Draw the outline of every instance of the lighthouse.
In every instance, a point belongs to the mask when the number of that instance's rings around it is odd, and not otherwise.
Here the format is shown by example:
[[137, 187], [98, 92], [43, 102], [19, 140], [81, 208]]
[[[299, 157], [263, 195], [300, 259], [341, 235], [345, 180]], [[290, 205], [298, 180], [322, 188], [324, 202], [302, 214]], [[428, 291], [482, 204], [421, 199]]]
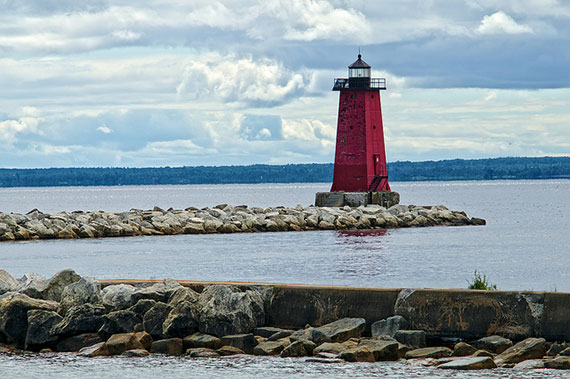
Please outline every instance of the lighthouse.
[[331, 192], [317, 193], [316, 206], [342, 206], [347, 205], [354, 206], [372, 204], [390, 206], [399, 203], [399, 194], [391, 192], [388, 180], [380, 95], [380, 90], [386, 90], [386, 78], [371, 78], [371, 68], [358, 53], [358, 59], [348, 67], [348, 78], [335, 78], [332, 90], [340, 92], [339, 101], [334, 171]]

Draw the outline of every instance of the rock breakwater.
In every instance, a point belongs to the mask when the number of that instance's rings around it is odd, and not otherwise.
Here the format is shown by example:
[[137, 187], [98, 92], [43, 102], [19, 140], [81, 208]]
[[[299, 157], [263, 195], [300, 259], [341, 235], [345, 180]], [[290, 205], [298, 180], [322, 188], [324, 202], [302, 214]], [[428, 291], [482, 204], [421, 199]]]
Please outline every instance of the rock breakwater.
[[[570, 345], [565, 342], [547, 342], [545, 338], [535, 337], [513, 340], [497, 334], [458, 342], [459, 338], [437, 339], [429, 338], [429, 331], [412, 329], [416, 324], [400, 315], [392, 316], [371, 323], [362, 317], [344, 317], [336, 319], [334, 314], [326, 314], [329, 321], [298, 329], [270, 326], [269, 310], [278, 294], [274, 286], [258, 284], [207, 284], [192, 287], [184, 286], [172, 279], [136, 284], [108, 284], [102, 288], [100, 282], [92, 278], [82, 277], [68, 268], [47, 279], [33, 273], [16, 280], [7, 272], [0, 270], [0, 354], [16, 354], [23, 349], [42, 353], [75, 352], [84, 357], [122, 355], [128, 357], [144, 357], [151, 354], [184, 355], [190, 358], [214, 358], [238, 354], [300, 358], [322, 363], [399, 361], [411, 365], [436, 366], [442, 369], [469, 370], [493, 369], [499, 367], [526, 370], [539, 368], [570, 369]], [[433, 318], [443, 321], [445, 314], [433, 313]]]
[[408, 205], [396, 205], [387, 209], [377, 205], [360, 206], [355, 208], [349, 207], [302, 207], [250, 208], [244, 205], [236, 206], [223, 204], [210, 208], [199, 209], [191, 207], [181, 210], [155, 208], [151, 210], [132, 209], [126, 212], [106, 212], [100, 211], [90, 212], [78, 211], [47, 214], [35, 209], [26, 214], [8, 213], [0, 213], [0, 241], [40, 239], [60, 239], [160, 235], [217, 233], [262, 232], [316, 230], [378, 229], [385, 228], [420, 227], [450, 225], [485, 225], [485, 220], [478, 218], [470, 218], [463, 212], [450, 210], [442, 205], [427, 207]]

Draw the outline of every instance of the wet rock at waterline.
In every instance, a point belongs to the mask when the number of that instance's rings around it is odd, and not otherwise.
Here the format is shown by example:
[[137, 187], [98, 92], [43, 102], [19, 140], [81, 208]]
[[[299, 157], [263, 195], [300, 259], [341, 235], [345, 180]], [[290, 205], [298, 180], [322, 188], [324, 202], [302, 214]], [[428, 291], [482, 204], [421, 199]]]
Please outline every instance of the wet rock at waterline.
[[[198, 209], [190, 207], [184, 210], [164, 210], [156, 207], [152, 210], [145, 210], [132, 209], [127, 212], [114, 213], [101, 211], [93, 212], [61, 212], [53, 214], [45, 214], [37, 211], [26, 214], [0, 213], [0, 241], [39, 239], [55, 239], [117, 237], [143, 235], [159, 235], [282, 231], [368, 229], [408, 227], [421, 227], [445, 225], [485, 225], [485, 220], [478, 218], [468, 218], [464, 212], [450, 210], [441, 205], [428, 207], [397, 205], [387, 209], [378, 205], [361, 206], [354, 208], [348, 206], [340, 207], [301, 207], [249, 208], [245, 206], [220, 205], [213, 208]], [[0, 274], [0, 292], [10, 289], [11, 284], [2, 279]]]

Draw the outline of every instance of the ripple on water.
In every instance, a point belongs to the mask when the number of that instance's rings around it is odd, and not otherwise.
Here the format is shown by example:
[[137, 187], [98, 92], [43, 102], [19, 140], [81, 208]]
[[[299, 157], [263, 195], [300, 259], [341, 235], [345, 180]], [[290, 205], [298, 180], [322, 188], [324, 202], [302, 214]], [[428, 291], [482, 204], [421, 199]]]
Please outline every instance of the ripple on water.
[[20, 354], [0, 354], [0, 365], [4, 377], [33, 378], [78, 378], [99, 378], [114, 377], [139, 379], [149, 377], [186, 378], [190, 377], [225, 378], [231, 377], [250, 378], [284, 377], [305, 378], [325, 377], [330, 378], [366, 378], [375, 377], [408, 378], [487, 378], [568, 378], [568, 371], [546, 370], [515, 371], [511, 369], [500, 369], [469, 372], [441, 370], [433, 367], [410, 366], [402, 362], [363, 363], [330, 363], [306, 362], [305, 359], [270, 357], [236, 356], [212, 359], [206, 359], [153, 355], [143, 358], [110, 357], [86, 358], [70, 353], [48, 354], [34, 354], [30, 353]]

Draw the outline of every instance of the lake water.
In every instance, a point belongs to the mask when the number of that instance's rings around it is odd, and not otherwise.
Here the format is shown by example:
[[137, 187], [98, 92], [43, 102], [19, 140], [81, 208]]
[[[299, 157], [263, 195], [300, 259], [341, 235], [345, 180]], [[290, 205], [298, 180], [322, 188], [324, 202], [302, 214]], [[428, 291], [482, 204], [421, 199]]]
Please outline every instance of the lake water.
[[[392, 188], [400, 193], [403, 204], [430, 205], [441, 204], [487, 220], [487, 226], [471, 227], [438, 227], [365, 232], [318, 231], [244, 234], [194, 235], [16, 242], [0, 243], [0, 267], [17, 277], [31, 271], [49, 277], [62, 268], [71, 267], [81, 274], [102, 278], [171, 278], [181, 279], [257, 281], [378, 287], [446, 287], [465, 288], [475, 269], [479, 270], [502, 290], [553, 290], [570, 292], [570, 274], [568, 268], [570, 249], [570, 180], [546, 181], [508, 181], [392, 183]], [[214, 378], [239, 377], [252, 378], [285, 377], [310, 378], [317, 377], [346, 378], [390, 377], [395, 378], [470, 378], [474, 377], [505, 378], [566, 377], [568, 372], [549, 370], [519, 372], [501, 369], [479, 372], [449, 372], [435, 368], [413, 367], [400, 362], [322, 364], [303, 360], [244, 356], [215, 359], [195, 359], [183, 357], [154, 357], [129, 359], [120, 357], [82, 358], [72, 354], [41, 355], [37, 354], [0, 354], [0, 370], [5, 377], [107, 378], [182, 377]], [[47, 212], [82, 210], [124, 211], [133, 208], [211, 206], [222, 203], [264, 206], [311, 204], [317, 191], [328, 191], [329, 183], [305, 184], [102, 187], [12, 188], [0, 189], [0, 211], [24, 213], [34, 208]]]

